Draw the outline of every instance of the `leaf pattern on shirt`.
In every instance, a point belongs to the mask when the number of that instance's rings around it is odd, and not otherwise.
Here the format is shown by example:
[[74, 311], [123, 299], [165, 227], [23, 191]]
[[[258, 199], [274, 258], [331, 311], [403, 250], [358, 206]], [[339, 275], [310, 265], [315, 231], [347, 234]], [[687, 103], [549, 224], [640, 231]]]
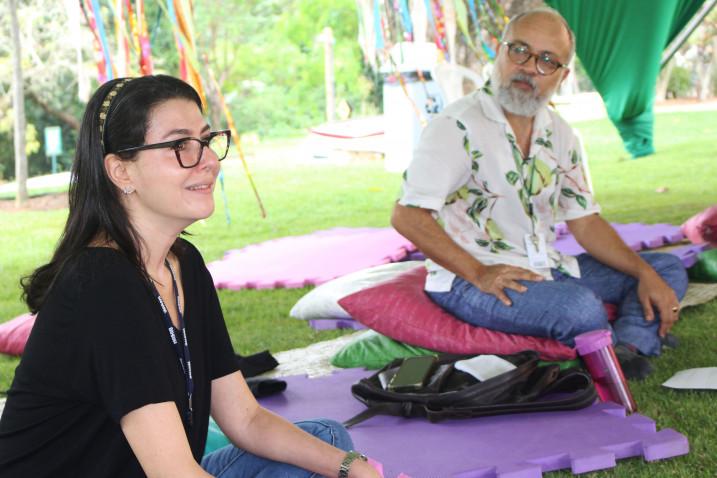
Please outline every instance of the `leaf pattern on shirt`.
[[498, 253], [501, 251], [505, 251], [514, 249], [514, 247], [510, 245], [503, 240], [503, 233], [497, 224], [492, 218], [488, 218], [485, 225], [485, 230], [488, 236], [488, 240], [482, 239], [476, 239], [475, 241], [479, 246], [489, 248], [490, 252], [494, 253]]
[[[508, 172], [505, 179], [513, 186], [518, 186], [518, 193], [520, 201], [525, 213], [530, 216], [530, 194], [529, 194], [526, 182], [526, 173], [525, 169], [526, 163], [523, 158], [522, 153], [517, 145], [515, 137], [511, 133], [506, 133], [506, 137], [510, 144], [516, 170]], [[535, 220], [532, 216], [530, 220]], [[520, 184], [518, 184], [518, 180], [520, 180]], [[514, 182], [511, 181], [515, 178]]]
[[448, 196], [447, 197], [444, 204], [449, 205], [454, 204], [457, 200], [462, 199], [467, 199], [468, 195], [468, 188], [469, 187], [465, 186], [455, 191]]
[[[531, 197], [539, 195], [543, 189], [549, 187], [557, 178], [555, 174], [555, 170], [550, 168], [543, 160], [539, 159], [535, 156], [530, 156], [524, 160], [514, 136], [510, 133], [506, 133], [506, 137], [510, 143], [516, 170], [512, 170], [506, 173], [505, 178], [510, 185], [516, 187], [519, 199], [525, 212], [530, 218], [534, 225], [537, 225], [537, 216], [531, 213]], [[544, 138], [540, 137], [535, 141], [546, 148], [552, 150], [552, 142], [548, 139], [552, 134], [551, 130], [546, 129], [546, 133]]]
[[[569, 169], [565, 169], [559, 165], [555, 168], [557, 179], [564, 178], [564, 182], [563, 186], [560, 190], [560, 195], [568, 199], [574, 199], [583, 209], [587, 209], [588, 203], [586, 196], [591, 194], [586, 185], [581, 184], [570, 174], [575, 170], [580, 169], [582, 177], [586, 177], [582, 161], [579, 154], [576, 150], [571, 150], [569, 154], [571, 159], [570, 160], [571, 165]], [[557, 201], [555, 197], [556, 192], [551, 197], [553, 208], [557, 208]]]
[[[494, 219], [492, 217], [494, 207], [501, 196], [493, 192], [489, 189], [487, 181], [483, 181], [478, 188], [473, 188], [463, 187], [451, 196], [466, 199], [469, 204], [466, 210], [466, 214], [484, 234], [483, 238], [475, 239], [475, 243], [482, 247], [489, 248], [490, 252], [497, 253], [502, 250], [510, 250], [515, 248], [503, 240], [504, 235]], [[486, 209], [488, 209], [487, 217], [482, 224], [481, 216]]]
[[467, 129], [463, 123], [456, 119], [456, 125], [459, 130], [463, 131], [463, 147], [466, 153], [469, 157], [471, 161], [471, 169], [474, 174], [479, 171], [479, 164], [478, 160], [483, 156], [482, 152], [477, 149], [472, 149], [468, 135]]
[[551, 130], [546, 128], [545, 131], [545, 136], [543, 137], [538, 137], [535, 142], [535, 143], [544, 147], [548, 149], [553, 150], [553, 145], [550, 139], [552, 135], [552, 131]]

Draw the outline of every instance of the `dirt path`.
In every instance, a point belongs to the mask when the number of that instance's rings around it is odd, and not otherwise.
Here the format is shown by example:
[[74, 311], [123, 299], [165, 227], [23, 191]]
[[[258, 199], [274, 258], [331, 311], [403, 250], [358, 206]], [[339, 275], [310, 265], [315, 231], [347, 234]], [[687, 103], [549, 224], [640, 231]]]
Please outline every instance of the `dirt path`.
[[31, 197], [23, 207], [17, 207], [14, 199], [10, 199], [0, 200], [0, 211], [5, 212], [37, 211], [54, 210], [68, 207], [68, 194], [65, 192], [62, 193], [48, 194]]

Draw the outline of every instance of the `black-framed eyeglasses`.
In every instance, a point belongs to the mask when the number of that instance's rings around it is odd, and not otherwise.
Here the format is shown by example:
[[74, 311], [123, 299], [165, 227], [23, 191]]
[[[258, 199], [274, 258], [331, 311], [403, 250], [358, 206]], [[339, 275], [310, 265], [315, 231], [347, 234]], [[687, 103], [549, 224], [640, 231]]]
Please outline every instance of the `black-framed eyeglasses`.
[[205, 147], [208, 147], [217, 156], [218, 161], [222, 161], [227, 155], [231, 138], [231, 134], [230, 130], [222, 130], [208, 133], [206, 137], [202, 139], [191, 137], [187, 137], [165, 142], [150, 144], [127, 148], [117, 151], [116, 154], [129, 153], [152, 149], [168, 148], [173, 150], [179, 165], [183, 168], [193, 168], [201, 161], [202, 155]]
[[532, 53], [528, 45], [518, 42], [509, 42], [505, 41], [501, 43], [508, 47], [508, 58], [514, 63], [520, 65], [524, 64], [534, 57], [537, 71], [540, 75], [547, 76], [552, 74], [560, 68], [566, 68], [569, 66], [560, 62], [554, 58], [550, 52]]

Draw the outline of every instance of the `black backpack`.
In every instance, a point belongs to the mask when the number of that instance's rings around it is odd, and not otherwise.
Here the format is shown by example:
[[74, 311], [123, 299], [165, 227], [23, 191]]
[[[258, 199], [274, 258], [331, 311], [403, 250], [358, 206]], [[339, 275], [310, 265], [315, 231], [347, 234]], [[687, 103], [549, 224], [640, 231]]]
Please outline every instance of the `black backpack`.
[[536, 352], [528, 351], [517, 354], [499, 356], [515, 365], [515, 369], [481, 382], [471, 375], [454, 368], [454, 362], [468, 357], [446, 356], [439, 357], [428, 376], [424, 386], [409, 392], [386, 391], [381, 383], [380, 376], [395, 374], [404, 359], [396, 359], [369, 377], [362, 379], [351, 387], [352, 394], [369, 408], [343, 423], [347, 428], [379, 414], [409, 417], [425, 417], [433, 423], [446, 418], [467, 418], [512, 413], [571, 410], [587, 407], [595, 402], [597, 395], [591, 376], [577, 367], [561, 371], [558, 364], [538, 366], [539, 358]]

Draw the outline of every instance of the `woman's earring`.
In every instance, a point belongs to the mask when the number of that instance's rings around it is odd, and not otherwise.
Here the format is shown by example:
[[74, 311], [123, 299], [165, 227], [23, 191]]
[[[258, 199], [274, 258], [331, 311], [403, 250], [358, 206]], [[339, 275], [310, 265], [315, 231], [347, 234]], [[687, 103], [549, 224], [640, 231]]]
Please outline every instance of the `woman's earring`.
[[123, 194], [128, 195], [132, 194], [135, 190], [134, 188], [130, 186], [127, 186], [122, 189]]

